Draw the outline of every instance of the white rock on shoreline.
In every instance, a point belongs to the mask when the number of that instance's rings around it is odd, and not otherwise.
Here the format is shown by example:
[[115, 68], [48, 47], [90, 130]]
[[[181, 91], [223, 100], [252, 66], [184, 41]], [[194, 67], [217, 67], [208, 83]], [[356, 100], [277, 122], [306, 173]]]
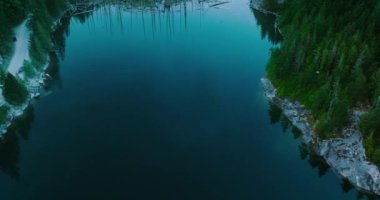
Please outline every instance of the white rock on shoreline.
[[353, 185], [360, 190], [378, 195], [380, 195], [380, 173], [378, 167], [366, 159], [365, 150], [363, 144], [362, 137], [358, 127], [360, 116], [365, 112], [358, 110], [352, 111], [352, 124], [343, 130], [343, 137], [326, 140], [321, 140], [314, 131], [308, 119], [310, 119], [311, 113], [298, 102], [283, 98], [278, 97], [275, 88], [269, 79], [265, 78], [261, 80], [264, 87], [265, 94], [268, 99], [282, 110], [284, 114], [292, 123], [296, 127], [301, 131], [303, 142], [311, 146], [316, 152], [318, 154], [323, 157], [336, 173], [343, 178], [348, 180]]
[[[44, 82], [46, 76], [48, 76], [45, 72], [49, 65], [49, 57], [47, 54], [47, 63], [43, 66], [41, 70], [37, 72], [35, 76], [26, 81], [26, 86], [29, 92], [29, 96], [27, 101], [23, 104], [19, 106], [15, 106], [7, 104], [1, 94], [0, 100], [1, 100], [0, 104], [9, 106], [9, 110], [8, 115], [4, 123], [0, 125], [0, 138], [2, 138], [8, 129], [11, 125], [14, 119], [20, 116], [25, 112], [26, 108], [30, 105], [32, 100], [40, 95], [40, 89]], [[27, 21], [26, 19], [22, 24], [15, 28], [15, 32], [17, 40], [15, 47], [15, 52], [9, 65], [7, 69], [13, 75], [22, 78], [24, 74], [19, 73], [24, 60], [30, 61], [29, 51], [29, 47], [30, 29], [29, 31], [26, 25]], [[58, 20], [53, 23], [56, 25], [55, 30], [58, 26], [58, 23], [61, 19], [63, 17], [73, 9], [73, 6], [69, 6], [69, 9], [66, 10]]]
[[[352, 110], [351, 125], [342, 131], [343, 138], [338, 138], [326, 140], [320, 140], [313, 130], [312, 126], [308, 119], [311, 115], [310, 111], [307, 110], [298, 102], [287, 99], [283, 99], [278, 97], [275, 89], [270, 80], [263, 78], [262, 83], [264, 87], [265, 94], [270, 101], [283, 110], [284, 115], [290, 120], [292, 124], [300, 130], [302, 134], [302, 138], [303, 142], [310, 146], [315, 150], [317, 154], [321, 155], [337, 174], [343, 178], [346, 179], [353, 185], [360, 190], [378, 195], [380, 195], [380, 173], [378, 167], [366, 159], [365, 150], [363, 145], [362, 136], [359, 130], [358, 125], [360, 120], [360, 116], [365, 113], [365, 111], [359, 110]], [[266, 14], [270, 14], [279, 15], [263, 8], [263, 0], [251, 0], [250, 6], [255, 9]], [[279, 3], [283, 3], [285, 0], [278, 0]]]

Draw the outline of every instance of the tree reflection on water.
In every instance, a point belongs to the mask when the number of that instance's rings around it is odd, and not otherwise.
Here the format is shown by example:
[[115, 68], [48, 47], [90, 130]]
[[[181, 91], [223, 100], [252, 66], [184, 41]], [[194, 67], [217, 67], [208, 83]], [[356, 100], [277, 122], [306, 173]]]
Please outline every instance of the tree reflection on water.
[[279, 44], [282, 42], [283, 38], [278, 29], [276, 25], [276, 16], [269, 14], [265, 14], [261, 12], [254, 9], [252, 9], [253, 14], [256, 20], [257, 24], [261, 29], [261, 35], [263, 39], [266, 38], [273, 44]]
[[[85, 10], [81, 12], [68, 13], [58, 20], [57, 26], [52, 34], [52, 39], [54, 46], [54, 51], [49, 52], [49, 64], [46, 73], [48, 75], [41, 92], [42, 96], [48, 95], [55, 89], [60, 89], [62, 86], [62, 81], [60, 75], [60, 63], [65, 58], [66, 40], [70, 33], [70, 23], [74, 20], [78, 22], [83, 23], [89, 20], [94, 20], [93, 15], [94, 11], [100, 11], [105, 17], [108, 24], [106, 28], [112, 29], [112, 24], [121, 23], [125, 23], [121, 17], [114, 18], [124, 12], [131, 13], [130, 21], [147, 19], [145, 26], [152, 26], [151, 31], [151, 35], [162, 24], [164, 30], [168, 31], [168, 33], [173, 34], [175, 23], [179, 23], [174, 20], [174, 14], [180, 14], [183, 22], [181, 22], [185, 29], [187, 28], [187, 12], [192, 11], [199, 12], [201, 16], [205, 8], [209, 8], [220, 1], [214, 0], [197, 1], [185, 0], [155, 1], [151, 0], [104, 0], [90, 6], [83, 5]], [[30, 104], [23, 115], [13, 120], [12, 124], [0, 139], [0, 170], [14, 178], [19, 179], [19, 167], [20, 140], [28, 140], [30, 130], [33, 124], [34, 116], [33, 104]], [[54, 10], [58, 13], [50, 13], [54, 16], [60, 16], [61, 10]], [[144, 14], [150, 14], [150, 23]], [[81, 1], [88, 4], [95, 1]]]
[[[317, 169], [319, 178], [325, 176], [329, 172], [331, 168], [326, 162], [323, 157], [319, 156], [312, 148], [304, 143], [300, 142], [298, 146], [300, 158], [307, 161], [311, 168]], [[282, 110], [272, 103], [269, 103], [268, 113], [270, 117], [271, 124], [281, 123], [280, 124], [284, 133], [288, 133], [289, 129], [295, 139], [299, 139], [302, 134], [299, 129], [293, 126], [287, 118], [283, 115]], [[360, 199], [376, 200], [380, 199], [379, 197], [375, 196], [356, 190], [357, 193], [355, 198]], [[342, 179], [341, 187], [343, 192], [347, 193], [351, 191], [355, 188], [347, 179]]]
[[21, 139], [28, 140], [30, 131], [34, 117], [34, 113], [33, 106], [28, 106], [23, 115], [14, 120], [12, 124], [8, 129], [7, 134], [6, 132], [0, 140], [0, 169], [7, 174], [14, 178], [19, 179], [19, 166], [18, 168], [19, 158], [20, 146], [19, 142]]

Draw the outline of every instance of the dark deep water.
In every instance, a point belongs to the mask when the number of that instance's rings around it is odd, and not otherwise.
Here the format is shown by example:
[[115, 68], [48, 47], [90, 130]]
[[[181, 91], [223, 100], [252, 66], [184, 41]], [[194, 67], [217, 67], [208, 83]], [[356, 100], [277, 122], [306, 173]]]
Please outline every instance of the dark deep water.
[[64, 56], [58, 68], [54, 68], [51, 73], [58, 71], [50, 88], [52, 92], [36, 102], [23, 121], [15, 125], [18, 134], [11, 132], [6, 136], [6, 141], [0, 148], [0, 165], [3, 170], [0, 174], [0, 200], [22, 200], [133, 199], [192, 200], [205, 199], [251, 200], [258, 199], [327, 200], [356, 199], [357, 193], [332, 173], [317, 157], [308, 155], [307, 150], [296, 138], [297, 134], [288, 129], [284, 132], [288, 125], [268, 103], [264, 97], [260, 82], [274, 42], [273, 30], [267, 30], [271, 22], [266, 22], [266, 16], [251, 11], [246, 0], [235, 0], [230, 3], [210, 8], [206, 2], [201, 10], [196, 2], [176, 6], [165, 12], [156, 12], [138, 9], [130, 9], [123, 11], [116, 7], [105, 7], [88, 16], [83, 16], [72, 19], [67, 31]]

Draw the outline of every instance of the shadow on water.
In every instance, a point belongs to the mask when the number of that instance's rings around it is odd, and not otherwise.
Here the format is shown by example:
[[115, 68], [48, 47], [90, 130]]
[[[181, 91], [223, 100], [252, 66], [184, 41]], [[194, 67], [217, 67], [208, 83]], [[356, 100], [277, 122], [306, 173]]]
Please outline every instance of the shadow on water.
[[[188, 22], [188, 13], [194, 13], [199, 14], [200, 23], [203, 23], [205, 13], [212, 9], [217, 9], [228, 2], [220, 0], [140, 0], [126, 0], [122, 1], [118, 0], [103, 0], [95, 6], [91, 6], [87, 9], [74, 15], [74, 18], [81, 23], [85, 23], [87, 20], [91, 20], [89, 24], [96, 24], [91, 22], [95, 20], [104, 20], [105, 24], [105, 29], [112, 33], [114, 29], [119, 28], [124, 32], [129, 29], [140, 28], [144, 29], [144, 35], [153, 37], [153, 39], [158, 32], [166, 33], [169, 38], [171, 38], [175, 35], [177, 31], [187, 31], [189, 27]], [[100, 12], [102, 17], [94, 19], [93, 12], [94, 11]], [[122, 16], [123, 13], [130, 15], [126, 18]], [[142, 22], [136, 24], [134, 20]], [[91, 25], [89, 25], [89, 29], [91, 29]], [[141, 27], [133, 27], [137, 25]]]
[[47, 69], [46, 70], [46, 74], [49, 74], [48, 79], [45, 80], [44, 89], [45, 93], [46, 92], [52, 91], [55, 87], [59, 88], [63, 87], [62, 86], [59, 68], [60, 70], [60, 62], [65, 58], [66, 40], [70, 33], [70, 26], [71, 16], [66, 16], [62, 18], [61, 17], [60, 24], [53, 33], [52, 38], [55, 47], [55, 51], [50, 53], [49, 58], [49, 64]]
[[[121, 12], [130, 12], [132, 16], [144, 19], [144, 13], [150, 13], [150, 21], [146, 20], [146, 26], [151, 26], [150, 31], [153, 35], [155, 30], [159, 30], [162, 23], [165, 30], [173, 34], [175, 24], [173, 14], [178, 11], [183, 17], [182, 25], [185, 30], [187, 26], [186, 20], [187, 12], [196, 10], [202, 15], [202, 8], [215, 5], [206, 1], [165, 1], [164, 3], [156, 1], [136, 1], [105, 1], [103, 5], [98, 8], [103, 12], [107, 12], [111, 15], [110, 9], [113, 8]], [[0, 169], [5, 173], [16, 179], [20, 178], [19, 167], [20, 140], [28, 140], [30, 131], [34, 117], [33, 105], [30, 105], [24, 114], [13, 122], [7, 133], [0, 140]], [[70, 33], [70, 22], [74, 19], [82, 23], [88, 20], [93, 20], [93, 12], [83, 12], [72, 17], [68, 16], [61, 19], [59, 25], [53, 35], [53, 40], [55, 47], [55, 51], [50, 53], [50, 63], [46, 72], [50, 77], [43, 88], [48, 92], [56, 88], [62, 88], [62, 83], [60, 73], [60, 63], [65, 57], [65, 49], [66, 39]], [[253, 14], [256, 19], [258, 26], [260, 26], [262, 38], [266, 38], [274, 44], [278, 44], [282, 41], [282, 37], [275, 28], [275, 17], [271, 15], [267, 15], [252, 9]], [[307, 145], [300, 143], [299, 148], [300, 159], [307, 161], [312, 168], [316, 169], [319, 177], [324, 176], [330, 169], [322, 157], [315, 154]], [[272, 124], [280, 123], [283, 131], [288, 132], [290, 128], [294, 138], [298, 139], [301, 135], [300, 131], [293, 127], [289, 121], [282, 113], [282, 110], [270, 103], [269, 111], [270, 120]], [[354, 188], [347, 180], [342, 180], [342, 190], [349, 193]], [[357, 199], [378, 199], [358, 191], [357, 191]], [[119, 23], [124, 24], [127, 28], [127, 22], [120, 17], [117, 22], [112, 22], [112, 17], [109, 17], [109, 28], [112, 27], [112, 23]]]
[[[155, 32], [161, 31], [166, 31], [168, 36], [171, 37], [175, 34], [175, 27], [178, 28], [181, 26], [187, 31], [187, 12], [199, 12], [202, 18], [202, 12], [218, 4], [219, 0], [204, 0], [200, 1], [184, 0], [171, 0], [167, 1], [145, 0], [126, 0], [122, 1], [118, 0], [104, 0], [95, 6], [86, 7], [81, 12], [65, 16], [60, 19], [59, 25], [53, 33], [52, 38], [55, 47], [55, 51], [50, 53], [49, 57], [50, 62], [46, 72], [50, 77], [45, 82], [44, 91], [48, 93], [55, 88], [62, 88], [62, 82], [59, 71], [60, 63], [65, 57], [65, 51], [66, 39], [70, 33], [70, 23], [74, 20], [82, 24], [88, 21], [101, 20], [105, 20], [106, 24], [105, 28], [112, 32], [112, 31], [116, 26], [120, 25], [121, 28], [129, 28], [133, 29], [133, 20], [141, 20], [146, 22], [142, 24], [144, 30], [144, 34], [151, 34], [154, 38]], [[95, 11], [102, 13], [103, 19], [94, 19], [93, 15]], [[122, 14], [125, 13], [130, 13], [130, 19], [123, 19]], [[180, 21], [175, 21], [174, 14], [181, 15]], [[92, 2], [93, 1], [89, 0], [87, 3]]]
[[276, 26], [276, 16], [275, 16], [271, 14], [266, 14], [261, 12], [254, 9], [251, 9], [254, 16], [257, 22], [257, 24], [261, 29], [261, 35], [263, 39], [267, 38], [272, 44], [277, 45], [275, 44], [279, 44], [282, 42], [283, 38], [278, 29]]
[[[325, 162], [323, 158], [315, 153], [310, 147], [303, 143], [300, 143], [299, 148], [300, 158], [303, 160], [307, 160], [310, 166], [317, 169], [319, 177], [321, 177], [326, 174], [329, 170], [330, 169], [329, 165]], [[270, 103], [268, 111], [270, 118], [271, 125], [272, 124], [280, 123], [283, 132], [287, 132], [290, 130], [292, 134], [294, 139], [299, 139], [302, 133], [295, 127], [291, 124], [291, 123], [283, 114], [281, 109], [274, 105], [275, 104]]]
[[[325, 162], [324, 158], [320, 156], [309, 146], [304, 143], [300, 142], [299, 147], [298, 145], [299, 150], [299, 154], [301, 159], [307, 161], [311, 168], [316, 169], [319, 177], [322, 177], [328, 173], [331, 169], [329, 165]], [[298, 139], [302, 136], [300, 130], [293, 126], [289, 120], [283, 114], [281, 109], [272, 103], [269, 103], [268, 113], [270, 117], [271, 124], [275, 124], [279, 123], [284, 133], [288, 133], [290, 131], [292, 134], [294, 139]], [[356, 190], [356, 199], [378, 200], [380, 199], [378, 196], [374, 196], [360, 191], [355, 189], [355, 188], [347, 179], [342, 179], [341, 187], [343, 192], [346, 193], [351, 192], [353, 189]]]
[[[151, 22], [147, 23], [154, 27], [149, 30], [153, 34], [161, 25], [166, 26], [166, 30], [172, 34], [174, 30], [174, 14], [179, 12], [183, 18], [183, 25], [186, 30], [186, 23], [187, 13], [189, 10], [202, 12], [203, 8], [209, 8], [219, 1], [214, 0], [210, 1], [193, 1], [189, 0], [171, 1], [155, 1], [127, 0], [123, 1], [113, 0], [105, 0], [100, 6], [94, 7], [90, 7], [90, 11], [77, 14], [73, 16], [67, 15], [61, 18], [56, 29], [52, 35], [52, 40], [56, 51], [49, 52], [49, 64], [45, 74], [48, 74], [48, 79], [45, 80], [42, 93], [42, 96], [46, 96], [54, 90], [62, 88], [62, 81], [60, 75], [60, 62], [65, 59], [66, 40], [70, 33], [70, 23], [74, 20], [84, 24], [87, 20], [93, 20], [93, 11], [99, 11], [104, 12], [109, 17], [108, 21], [110, 30], [113, 23], [124, 23], [121, 18], [116, 18], [117, 22], [111, 21], [115, 19], [111, 14], [115, 10], [118, 16], [123, 12], [129, 12], [135, 15], [131, 20], [140, 20], [144, 18], [144, 14], [149, 13], [151, 16]], [[20, 140], [28, 140], [29, 136], [29, 132], [33, 124], [34, 116], [33, 104], [30, 104], [23, 115], [14, 120], [9, 128], [0, 140], [0, 170], [15, 179], [20, 178], [19, 169]], [[111, 11], [111, 9], [116, 9]]]
[[14, 120], [13, 124], [9, 128], [7, 133], [3, 135], [3, 136], [0, 140], [0, 168], [4, 173], [9, 174], [12, 178], [19, 179], [19, 169], [18, 165], [19, 161], [19, 156], [20, 148], [19, 144], [20, 140], [28, 140], [29, 136], [29, 132], [31, 128], [34, 118], [34, 113], [33, 106], [29, 105], [23, 115]]
[[[13, 120], [11, 125], [8, 129], [6, 133], [0, 139], [0, 170], [12, 177], [12, 178], [16, 179], [20, 178], [18, 162], [19, 164], [20, 140], [28, 140], [30, 130], [32, 126], [34, 119], [34, 111], [33, 104], [29, 104], [24, 113], [19, 117]], [[56, 47], [56, 51], [50, 52], [49, 57], [50, 62], [48, 67], [46, 71], [50, 78], [45, 81], [44, 87], [42, 93], [45, 94], [50, 91], [56, 86], [60, 87], [61, 84], [59, 72], [59, 65], [62, 58], [63, 60], [65, 49], [65, 40], [69, 33], [69, 27], [70, 17], [64, 17], [61, 21], [60, 25], [54, 33], [53, 36], [53, 41]]]

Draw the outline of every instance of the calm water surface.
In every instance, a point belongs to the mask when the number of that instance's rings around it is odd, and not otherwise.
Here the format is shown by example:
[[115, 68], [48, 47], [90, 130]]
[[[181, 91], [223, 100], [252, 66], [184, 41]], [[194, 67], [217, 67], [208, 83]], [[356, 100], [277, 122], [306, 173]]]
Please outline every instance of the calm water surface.
[[249, 8], [247, 0], [235, 0], [229, 3], [214, 7], [210, 4], [182, 3], [165, 10], [161, 6], [157, 10], [116, 6], [106, 6], [88, 15], [72, 18], [64, 29], [66, 37], [58, 37], [61, 55], [60, 64], [51, 70], [54, 78], [49, 94], [37, 101], [24, 120], [14, 127], [16, 131], [8, 133], [6, 142], [0, 148], [0, 165], [3, 170], [0, 174], [0, 199], [5, 200], [72, 200], [83, 199], [194, 200], [253, 200], [258, 199], [327, 200], [356, 199], [357, 193], [335, 176], [317, 157], [308, 155], [307, 150], [294, 138], [298, 135], [286, 129], [288, 125], [268, 103], [264, 97], [259, 78], [264, 76], [265, 66], [275, 41], [272, 30], [266, 30], [273, 22], [269, 17], [253, 11]]

